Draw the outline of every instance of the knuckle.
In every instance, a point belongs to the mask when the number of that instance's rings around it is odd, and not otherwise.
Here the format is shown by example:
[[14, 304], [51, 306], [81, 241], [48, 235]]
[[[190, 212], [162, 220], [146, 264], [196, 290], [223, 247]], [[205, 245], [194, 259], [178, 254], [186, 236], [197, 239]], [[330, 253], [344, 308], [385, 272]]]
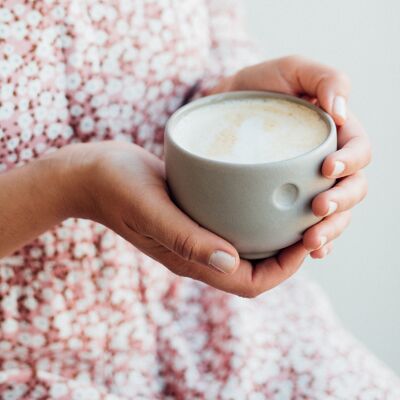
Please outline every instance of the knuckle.
[[334, 186], [328, 191], [324, 192], [320, 194], [320, 203], [326, 207], [330, 201], [336, 201], [337, 198], [340, 197], [340, 190], [338, 187]]
[[315, 225], [311, 228], [307, 230], [304, 234], [303, 239], [304, 242], [307, 247], [312, 247], [317, 239], [318, 238], [319, 224]]
[[362, 169], [355, 174], [359, 181], [359, 190], [358, 197], [361, 199], [358, 201], [362, 201], [365, 198], [368, 193], [368, 181], [365, 173]]
[[285, 65], [293, 66], [298, 65], [304, 63], [305, 59], [304, 57], [298, 54], [292, 54], [281, 58], [281, 60], [280, 61]]
[[371, 163], [373, 157], [372, 152], [372, 148], [370, 143], [368, 140], [368, 143], [366, 153], [366, 163], [367, 165]]
[[351, 79], [347, 73], [340, 71], [339, 71], [338, 75], [338, 79], [339, 79], [349, 87], [351, 86]]
[[345, 84], [348, 88], [351, 84], [351, 80], [349, 76], [345, 73], [344, 72], [339, 70], [333, 69], [331, 73], [331, 78], [339, 82], [341, 82]]
[[334, 186], [330, 191], [330, 195], [328, 199], [327, 197], [327, 201], [334, 201], [338, 203], [342, 203], [346, 201], [348, 198], [346, 191], [343, 187], [339, 186]]
[[364, 187], [363, 194], [361, 200], [364, 200], [367, 195], [368, 195], [369, 189], [369, 184], [367, 180], [365, 178]]
[[347, 226], [351, 223], [353, 215], [351, 211], [349, 209], [347, 217]]
[[197, 247], [197, 241], [195, 236], [191, 233], [179, 233], [176, 237], [174, 241], [173, 248], [174, 252], [180, 255], [184, 259], [188, 261], [192, 261]]
[[253, 299], [257, 297], [257, 296], [261, 294], [261, 291], [254, 286], [248, 286], [237, 291], [236, 294], [237, 295], [240, 297], [249, 299]]
[[339, 230], [338, 236], [350, 225], [352, 218], [352, 214], [350, 210], [348, 210], [348, 211], [344, 213], [342, 222], [338, 228]]

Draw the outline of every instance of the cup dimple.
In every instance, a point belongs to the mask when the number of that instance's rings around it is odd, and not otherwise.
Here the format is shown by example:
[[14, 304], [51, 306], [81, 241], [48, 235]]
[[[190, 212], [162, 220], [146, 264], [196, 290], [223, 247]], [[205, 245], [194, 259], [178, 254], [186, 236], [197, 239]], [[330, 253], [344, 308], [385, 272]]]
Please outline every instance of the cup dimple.
[[298, 187], [294, 184], [290, 183], [286, 183], [279, 187], [274, 191], [273, 198], [274, 203], [278, 208], [285, 209], [291, 208], [296, 202], [299, 196], [299, 191]]

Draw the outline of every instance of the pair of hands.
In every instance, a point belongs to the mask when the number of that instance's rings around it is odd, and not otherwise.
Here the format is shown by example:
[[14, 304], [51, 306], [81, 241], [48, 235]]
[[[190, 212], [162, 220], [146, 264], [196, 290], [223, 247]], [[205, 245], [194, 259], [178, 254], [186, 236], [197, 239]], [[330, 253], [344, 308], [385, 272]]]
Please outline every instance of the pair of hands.
[[[325, 218], [306, 232], [302, 241], [281, 251], [277, 256], [255, 263], [240, 259], [236, 249], [228, 242], [198, 225], [176, 207], [170, 199], [165, 179], [163, 162], [136, 145], [112, 142], [93, 144], [81, 144], [69, 146], [50, 156], [62, 164], [64, 191], [73, 194], [64, 204], [63, 211], [66, 217], [72, 216], [89, 218], [108, 226], [142, 251], [167, 267], [175, 274], [199, 280], [219, 289], [245, 297], [254, 297], [274, 287], [292, 275], [301, 265], [307, 255], [316, 258], [323, 258], [331, 251], [333, 240], [341, 234], [350, 221], [350, 209], [363, 199], [367, 191], [366, 179], [362, 170], [370, 161], [370, 145], [366, 134], [355, 117], [347, 113], [346, 106], [349, 93], [349, 81], [344, 75], [331, 68], [297, 57], [287, 57], [247, 68], [221, 82], [211, 93], [235, 90], [270, 90], [305, 97], [310, 101], [317, 103], [333, 117], [339, 128], [338, 133], [339, 150], [327, 157], [322, 166], [324, 176], [338, 178], [337, 184], [329, 190], [316, 196], [312, 204], [314, 214]], [[226, 260], [232, 260], [231, 267], [227, 267]]]

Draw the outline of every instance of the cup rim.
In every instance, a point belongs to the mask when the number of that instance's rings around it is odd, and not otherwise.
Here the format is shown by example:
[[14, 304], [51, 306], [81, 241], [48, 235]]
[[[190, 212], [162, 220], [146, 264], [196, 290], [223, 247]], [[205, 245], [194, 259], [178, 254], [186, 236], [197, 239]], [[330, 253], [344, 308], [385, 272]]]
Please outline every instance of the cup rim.
[[[175, 148], [187, 156], [203, 162], [220, 166], [229, 167], [252, 168], [261, 166], [281, 164], [291, 162], [311, 155], [318, 152], [329, 143], [333, 135], [337, 135], [336, 125], [332, 117], [322, 109], [300, 98], [287, 94], [270, 91], [232, 91], [206, 96], [195, 100], [181, 107], [172, 114], [168, 120], [165, 127], [165, 132], [166, 138]], [[290, 158], [274, 161], [269, 161], [246, 163], [218, 160], [202, 156], [185, 149], [175, 140], [172, 133], [173, 127], [183, 118], [193, 110], [211, 104], [228, 100], [244, 100], [246, 99], [277, 99], [290, 101], [305, 106], [314, 111], [323, 119], [327, 126], [329, 131], [326, 138], [319, 145], [304, 153]]]

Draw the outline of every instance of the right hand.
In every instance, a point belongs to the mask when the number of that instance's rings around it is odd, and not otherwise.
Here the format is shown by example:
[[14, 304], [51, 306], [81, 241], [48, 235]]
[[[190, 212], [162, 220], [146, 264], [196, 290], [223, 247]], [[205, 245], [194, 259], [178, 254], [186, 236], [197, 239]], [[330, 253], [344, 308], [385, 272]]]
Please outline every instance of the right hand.
[[175, 274], [199, 280], [221, 290], [245, 297], [254, 297], [279, 284], [297, 270], [308, 253], [303, 244], [298, 243], [284, 250], [275, 258], [267, 259], [253, 265], [249, 261], [241, 260], [235, 248], [229, 243], [215, 234], [201, 227], [174, 205], [169, 196], [165, 179], [164, 164], [157, 158], [136, 145], [113, 142], [104, 142], [93, 144], [80, 144], [68, 146], [48, 157], [58, 165], [62, 165], [63, 175], [62, 181], [68, 186], [65, 191], [71, 193], [66, 212], [68, 216], [92, 219], [110, 228], [130, 242], [143, 252], [167, 267]]

